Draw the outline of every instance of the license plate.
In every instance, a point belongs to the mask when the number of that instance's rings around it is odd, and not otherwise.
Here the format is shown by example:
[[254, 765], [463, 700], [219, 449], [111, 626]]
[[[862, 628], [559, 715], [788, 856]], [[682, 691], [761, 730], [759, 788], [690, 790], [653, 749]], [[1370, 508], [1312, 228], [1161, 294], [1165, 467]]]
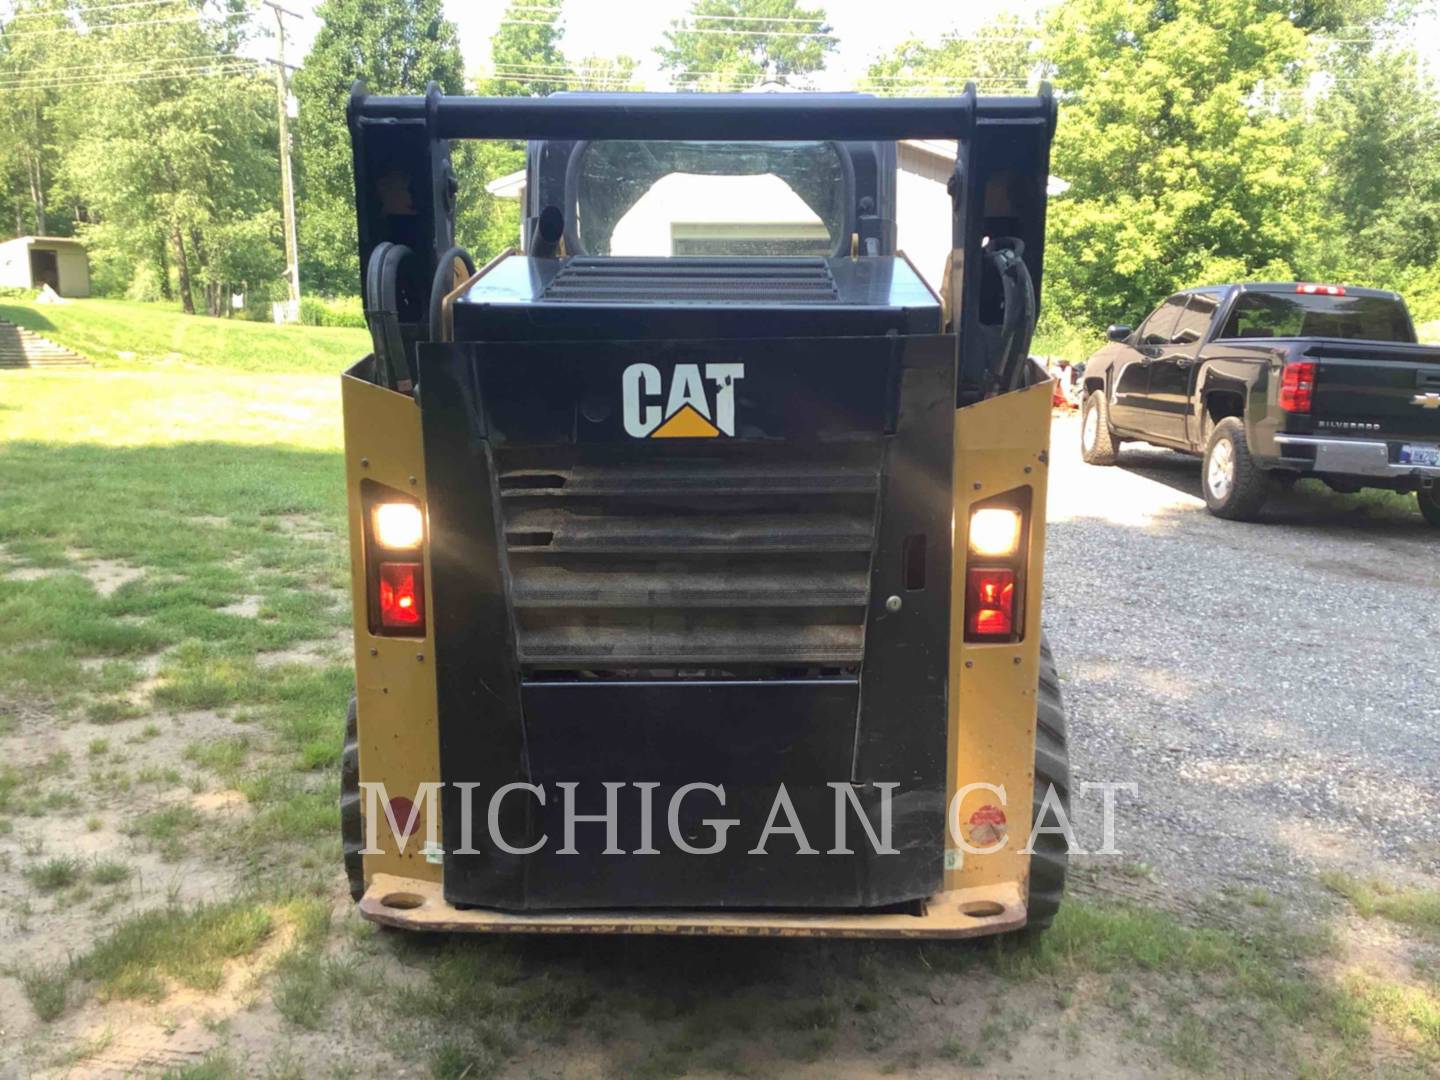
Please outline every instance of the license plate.
[[1430, 444], [1401, 444], [1399, 455], [1399, 463], [1403, 465], [1426, 466], [1436, 467], [1440, 465], [1440, 445]]

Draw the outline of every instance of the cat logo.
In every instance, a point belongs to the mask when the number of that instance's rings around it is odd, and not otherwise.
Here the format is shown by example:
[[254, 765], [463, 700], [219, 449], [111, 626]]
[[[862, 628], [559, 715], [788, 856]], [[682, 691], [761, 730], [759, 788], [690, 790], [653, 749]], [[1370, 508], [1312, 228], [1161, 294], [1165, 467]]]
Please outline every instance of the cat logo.
[[660, 368], [648, 363], [635, 363], [626, 368], [622, 376], [624, 429], [633, 438], [711, 438], [735, 435], [735, 383], [744, 377], [744, 365], [740, 363], [719, 363], [702, 365], [696, 364], [675, 364], [667, 393]]

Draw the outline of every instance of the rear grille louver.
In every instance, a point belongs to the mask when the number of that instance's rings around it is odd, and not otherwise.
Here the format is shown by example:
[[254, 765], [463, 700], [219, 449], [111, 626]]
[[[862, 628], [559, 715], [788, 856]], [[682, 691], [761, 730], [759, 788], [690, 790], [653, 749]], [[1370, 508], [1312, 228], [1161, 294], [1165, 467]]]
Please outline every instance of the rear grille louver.
[[594, 460], [545, 461], [552, 451], [501, 450], [499, 483], [521, 665], [530, 671], [578, 671], [647, 677], [673, 673], [742, 674], [755, 669], [854, 669], [862, 658], [880, 471], [880, 442], [810, 447], [778, 462], [772, 443], [761, 460], [738, 452], [657, 460], [650, 454]]
[[832, 303], [838, 301], [838, 290], [826, 261], [816, 258], [746, 258], [742, 259], [574, 257], [565, 264], [545, 288], [543, 296], [546, 301], [651, 303], [695, 302], [704, 303]]

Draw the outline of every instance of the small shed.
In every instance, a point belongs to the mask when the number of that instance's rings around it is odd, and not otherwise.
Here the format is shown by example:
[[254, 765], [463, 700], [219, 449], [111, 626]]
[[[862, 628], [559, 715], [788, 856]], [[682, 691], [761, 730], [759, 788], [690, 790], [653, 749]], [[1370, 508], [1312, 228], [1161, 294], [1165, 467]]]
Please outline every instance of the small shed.
[[85, 298], [90, 295], [89, 258], [81, 242], [72, 238], [27, 236], [0, 242], [0, 286], [38, 289], [47, 284], [60, 296]]

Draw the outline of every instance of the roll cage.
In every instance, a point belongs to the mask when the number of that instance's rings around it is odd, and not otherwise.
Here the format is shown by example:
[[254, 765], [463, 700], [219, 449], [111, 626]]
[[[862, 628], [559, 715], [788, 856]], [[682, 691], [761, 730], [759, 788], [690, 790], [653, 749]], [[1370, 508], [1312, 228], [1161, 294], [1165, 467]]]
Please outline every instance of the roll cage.
[[[853, 241], [848, 250], [860, 256], [894, 255], [896, 246], [896, 145], [904, 139], [955, 140], [955, 162], [946, 187], [951, 199], [951, 256], [942, 297], [949, 331], [956, 335], [961, 404], [1024, 383], [1023, 367], [1042, 281], [1049, 150], [1056, 120], [1055, 102], [1047, 84], [1034, 96], [979, 97], [971, 84], [960, 96], [928, 99], [878, 98], [860, 94], [561, 94], [546, 98], [446, 97], [433, 83], [425, 97], [376, 96], [357, 83], [346, 111], [353, 147], [362, 295], [372, 322], [384, 312], [392, 340], [403, 342], [413, 364], [414, 343], [434, 336], [425, 314], [432, 309], [432, 293], [450, 283], [442, 264], [454, 245], [455, 204], [460, 182], [453, 169], [449, 144], [456, 139], [529, 140], [524, 235], [531, 236], [545, 218], [568, 217], [567, 178], [578, 147], [591, 140], [826, 141], [839, 145], [853, 175], [846, 223]], [[394, 287], [381, 297], [366, 269], [377, 246], [388, 243], [409, 249]]]

